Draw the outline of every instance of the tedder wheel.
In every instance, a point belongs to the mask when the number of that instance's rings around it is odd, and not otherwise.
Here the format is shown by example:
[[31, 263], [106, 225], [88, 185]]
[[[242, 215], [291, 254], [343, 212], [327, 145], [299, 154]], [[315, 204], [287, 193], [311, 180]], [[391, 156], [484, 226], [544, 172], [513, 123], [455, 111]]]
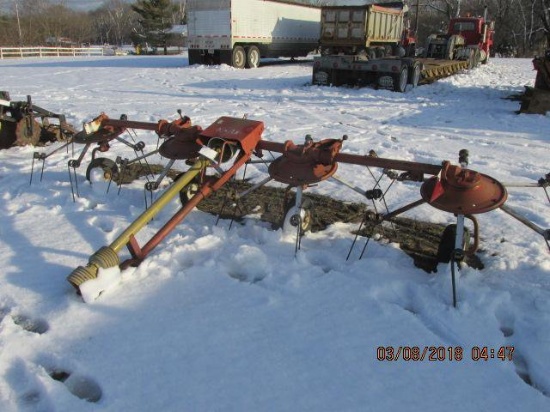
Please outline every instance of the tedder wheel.
[[399, 73], [400, 74], [394, 75], [393, 80], [393, 90], [401, 93], [405, 92], [408, 81], [408, 68], [404, 65]]
[[[441, 263], [448, 263], [451, 259], [451, 255], [455, 248], [456, 224], [449, 224], [445, 229], [441, 237], [437, 253], [437, 261]], [[470, 240], [470, 234], [468, 229], [464, 227], [464, 233], [463, 238], [462, 249], [465, 250], [469, 246]]]
[[304, 198], [302, 200], [301, 210], [300, 214], [295, 204], [296, 201], [294, 195], [285, 203], [282, 228], [287, 230], [291, 227], [295, 228], [300, 224], [300, 235], [304, 235], [306, 232], [311, 230], [313, 221], [312, 216], [312, 208], [313, 204], [310, 199]]
[[257, 46], [250, 46], [247, 51], [247, 56], [246, 67], [249, 68], [256, 68], [259, 66], [260, 58], [260, 52]]
[[413, 88], [417, 87], [420, 80], [421, 74], [421, 68], [419, 64], [418, 63], [414, 63], [409, 69], [408, 78], [408, 82]]
[[[181, 189], [179, 193], [180, 201], [182, 207], [185, 206], [194, 195], [199, 192], [200, 188], [200, 178], [201, 177], [197, 176], [192, 179], [190, 183]], [[181, 173], [176, 176], [175, 181], [179, 180], [185, 173]]]
[[118, 174], [118, 168], [115, 162], [107, 158], [96, 158], [91, 161], [86, 171], [86, 179], [92, 183], [96, 182], [107, 181], [115, 180]]
[[232, 65], [233, 67], [241, 69], [245, 67], [246, 59], [246, 54], [244, 48], [241, 46], [235, 46], [233, 50], [232, 57]]

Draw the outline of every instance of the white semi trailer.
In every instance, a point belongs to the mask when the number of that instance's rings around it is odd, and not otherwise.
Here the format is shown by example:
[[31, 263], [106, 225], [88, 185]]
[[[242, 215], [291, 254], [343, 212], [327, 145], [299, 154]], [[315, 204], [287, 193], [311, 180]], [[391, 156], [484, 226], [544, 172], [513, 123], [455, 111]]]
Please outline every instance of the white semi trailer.
[[317, 49], [320, 35], [321, 8], [282, 1], [268, 0], [187, 0], [188, 43], [189, 64], [227, 64], [237, 68], [254, 68], [258, 66], [261, 57], [293, 57], [304, 56]]

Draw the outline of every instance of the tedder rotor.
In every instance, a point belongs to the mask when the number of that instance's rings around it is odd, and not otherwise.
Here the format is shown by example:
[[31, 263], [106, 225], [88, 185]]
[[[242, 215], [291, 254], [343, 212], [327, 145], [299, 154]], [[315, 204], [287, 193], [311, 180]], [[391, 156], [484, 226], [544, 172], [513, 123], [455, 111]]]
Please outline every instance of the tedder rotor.
[[[119, 120], [110, 119], [103, 113], [91, 121], [84, 124], [83, 130], [74, 134], [62, 145], [47, 153], [34, 152], [31, 170], [30, 184], [32, 184], [35, 160], [42, 161], [40, 180], [42, 180], [46, 159], [65, 148], [72, 146], [74, 156], [74, 144], [84, 145], [77, 158], [68, 161], [68, 169], [73, 201], [79, 194], [76, 169], [80, 167], [85, 156], [92, 146], [91, 159], [86, 170], [86, 179], [93, 184], [95, 171], [99, 171], [100, 179], [109, 183], [108, 190], [112, 181], [118, 181], [120, 190], [126, 168], [131, 163], [145, 161], [146, 166], [150, 166], [145, 159], [149, 156], [158, 152], [157, 149], [145, 155], [144, 151], [146, 144], [142, 141], [135, 142], [133, 129], [140, 129], [157, 131], [158, 138], [164, 137], [161, 122], [154, 124], [127, 120], [127, 115], [122, 115]], [[135, 157], [132, 161], [118, 157], [115, 161], [99, 155], [109, 151], [114, 140], [122, 143], [134, 151]], [[120, 136], [126, 132], [130, 133], [131, 141]], [[150, 167], [148, 167], [150, 175], [154, 175]]]
[[[301, 145], [289, 140], [283, 143], [262, 140], [263, 122], [245, 118], [221, 117], [205, 129], [191, 125], [183, 117], [170, 123], [164, 120], [154, 123], [131, 122], [124, 119], [112, 120], [103, 114], [80, 133], [84, 140], [103, 133], [118, 133], [129, 127], [155, 131], [166, 137], [157, 151], [170, 162], [184, 159], [190, 168], [176, 178], [172, 184], [125, 230], [110, 245], [102, 247], [90, 257], [87, 265], [77, 267], [68, 277], [68, 282], [80, 292], [85, 282], [98, 278], [100, 269], [116, 267], [125, 268], [139, 265], [154, 248], [202, 201], [230, 182], [240, 168], [252, 162], [269, 162], [268, 177], [243, 192], [231, 195], [234, 202], [273, 180], [287, 185], [289, 190], [295, 188], [295, 193], [285, 197], [285, 222], [296, 228], [296, 250], [300, 249], [300, 238], [311, 226], [311, 206], [302, 193], [308, 187], [329, 179], [336, 180], [371, 200], [383, 200], [387, 191], [381, 190], [380, 179], [385, 176], [391, 180], [390, 186], [397, 181], [411, 181], [420, 183], [420, 199], [391, 211], [386, 207], [386, 213], [368, 213], [370, 218], [382, 223], [423, 204], [456, 215], [456, 224], [447, 226], [440, 243], [439, 260], [452, 263], [453, 306], [456, 306], [455, 266], [459, 269], [464, 256], [475, 252], [479, 242], [479, 227], [475, 215], [488, 212], [499, 208], [542, 236], [550, 249], [550, 230], [541, 228], [506, 205], [507, 191], [504, 185], [490, 176], [468, 169], [468, 151], [462, 150], [459, 154], [459, 166], [445, 160], [439, 165], [384, 158], [379, 157], [372, 151], [367, 155], [358, 155], [341, 152], [342, 147], [347, 137], [314, 141], [308, 134]], [[380, 168], [382, 173], [372, 189], [365, 190], [346, 183], [335, 174], [340, 163], [366, 167], [372, 176], [371, 168]], [[134, 236], [173, 199], [178, 196], [183, 206], [144, 244], [140, 245]], [[529, 187], [541, 187], [546, 191], [550, 183], [550, 173], [535, 183], [522, 186]], [[464, 219], [472, 220], [474, 228], [474, 241], [470, 245]], [[272, 161], [263, 160], [264, 151], [280, 154]], [[119, 256], [125, 246], [131, 255], [123, 259]], [[261, 160], [252, 160], [253, 155]]]

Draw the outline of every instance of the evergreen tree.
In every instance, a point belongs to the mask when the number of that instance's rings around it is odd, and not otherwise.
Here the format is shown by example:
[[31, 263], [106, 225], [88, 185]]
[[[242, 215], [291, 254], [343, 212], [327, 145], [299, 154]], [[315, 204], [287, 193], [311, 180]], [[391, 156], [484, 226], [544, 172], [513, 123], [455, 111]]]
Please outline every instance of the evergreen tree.
[[139, 14], [139, 23], [143, 32], [137, 34], [136, 38], [145, 38], [145, 40], [153, 45], [163, 47], [165, 56], [167, 53], [167, 42], [169, 34], [169, 30], [171, 29], [174, 15], [177, 13], [177, 6], [169, 0], [139, 0], [132, 6], [132, 10]]

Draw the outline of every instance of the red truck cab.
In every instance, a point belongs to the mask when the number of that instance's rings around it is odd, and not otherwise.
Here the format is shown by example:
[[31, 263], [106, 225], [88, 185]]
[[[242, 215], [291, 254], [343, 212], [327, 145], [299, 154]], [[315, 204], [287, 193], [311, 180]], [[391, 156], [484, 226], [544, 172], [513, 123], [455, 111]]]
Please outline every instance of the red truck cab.
[[487, 21], [485, 17], [460, 17], [451, 19], [447, 35], [460, 35], [465, 38], [466, 45], [469, 46], [477, 45], [481, 52], [481, 62], [486, 63], [490, 55], [493, 46], [494, 28], [494, 21]]

